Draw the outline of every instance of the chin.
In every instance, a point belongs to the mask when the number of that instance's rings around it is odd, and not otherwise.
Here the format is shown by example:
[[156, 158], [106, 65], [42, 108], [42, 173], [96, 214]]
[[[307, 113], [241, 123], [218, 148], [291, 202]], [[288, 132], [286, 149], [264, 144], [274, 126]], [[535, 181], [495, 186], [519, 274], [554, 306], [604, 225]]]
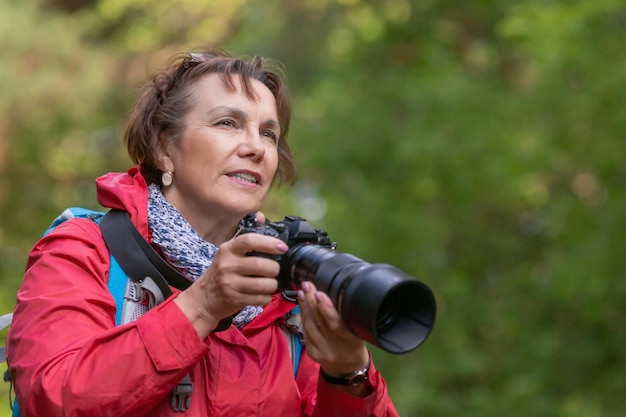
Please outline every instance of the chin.
[[249, 205], [248, 208], [241, 208], [243, 207], [247, 207], [242, 205], [232, 211], [233, 216], [237, 217], [237, 219], [240, 219], [244, 217], [250, 213], [254, 213], [260, 210], [261, 205]]

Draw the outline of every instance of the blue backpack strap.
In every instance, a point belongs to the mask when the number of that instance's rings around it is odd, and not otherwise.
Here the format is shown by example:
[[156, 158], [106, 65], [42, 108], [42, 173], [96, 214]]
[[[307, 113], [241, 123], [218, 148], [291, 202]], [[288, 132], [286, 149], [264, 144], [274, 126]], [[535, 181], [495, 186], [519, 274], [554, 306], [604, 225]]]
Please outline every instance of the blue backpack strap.
[[22, 417], [17, 400], [16, 399], [13, 401], [12, 412], [12, 417]]
[[[305, 344], [304, 342], [302, 330], [302, 325], [299, 306], [297, 305], [280, 319], [279, 323], [287, 340], [287, 344], [292, 365], [294, 378], [296, 377], [298, 370], [303, 349]], [[289, 300], [295, 301], [289, 297], [284, 297]]]
[[108, 284], [108, 289], [115, 301], [116, 307], [116, 326], [120, 325], [122, 321], [123, 307], [125, 299], [124, 299], [128, 278], [126, 274], [122, 269], [118, 262], [113, 255], [110, 255], [110, 266]]
[[[304, 345], [303, 343], [302, 336], [298, 331], [292, 331], [291, 334], [293, 350], [292, 357], [292, 361], [294, 378], [296, 377], [298, 370], [301, 356]], [[292, 309], [292, 315], [300, 315], [299, 306], [297, 306]]]
[[105, 214], [99, 211], [96, 211], [79, 207], [71, 207], [64, 210], [58, 217], [54, 219], [52, 223], [49, 227], [43, 234], [44, 237], [51, 232], [55, 228], [62, 223], [73, 218], [84, 218], [94, 220], [97, 224], [100, 218]]

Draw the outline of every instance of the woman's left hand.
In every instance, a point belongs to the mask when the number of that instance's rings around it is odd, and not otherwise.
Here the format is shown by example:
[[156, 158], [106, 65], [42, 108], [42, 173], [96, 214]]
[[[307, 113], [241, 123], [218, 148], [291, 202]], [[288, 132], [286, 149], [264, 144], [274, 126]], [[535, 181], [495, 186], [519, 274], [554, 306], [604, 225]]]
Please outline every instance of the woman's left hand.
[[326, 374], [337, 377], [351, 373], [367, 366], [369, 359], [369, 355], [365, 342], [354, 335], [349, 331], [328, 295], [316, 289], [312, 282], [303, 282], [298, 294], [299, 298], [300, 311], [305, 338], [307, 354], [315, 361], [319, 363], [322, 369]]

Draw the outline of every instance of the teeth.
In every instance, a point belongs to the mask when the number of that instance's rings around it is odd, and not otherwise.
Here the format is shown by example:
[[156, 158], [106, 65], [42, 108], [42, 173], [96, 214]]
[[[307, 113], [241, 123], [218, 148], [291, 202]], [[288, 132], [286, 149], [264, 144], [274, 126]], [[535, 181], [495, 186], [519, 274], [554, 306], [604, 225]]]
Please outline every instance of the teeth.
[[257, 180], [253, 175], [242, 173], [237, 173], [230, 176], [244, 181], [245, 181], [257, 184]]

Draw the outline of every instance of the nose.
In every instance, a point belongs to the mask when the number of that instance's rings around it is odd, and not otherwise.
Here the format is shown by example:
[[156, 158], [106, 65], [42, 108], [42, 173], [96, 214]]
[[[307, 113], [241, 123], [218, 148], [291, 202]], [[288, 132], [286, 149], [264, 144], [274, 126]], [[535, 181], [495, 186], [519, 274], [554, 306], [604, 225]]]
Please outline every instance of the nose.
[[255, 126], [245, 129], [238, 151], [241, 157], [246, 157], [258, 160], [262, 159], [265, 154], [266, 148], [264, 141], [259, 132], [259, 128]]

